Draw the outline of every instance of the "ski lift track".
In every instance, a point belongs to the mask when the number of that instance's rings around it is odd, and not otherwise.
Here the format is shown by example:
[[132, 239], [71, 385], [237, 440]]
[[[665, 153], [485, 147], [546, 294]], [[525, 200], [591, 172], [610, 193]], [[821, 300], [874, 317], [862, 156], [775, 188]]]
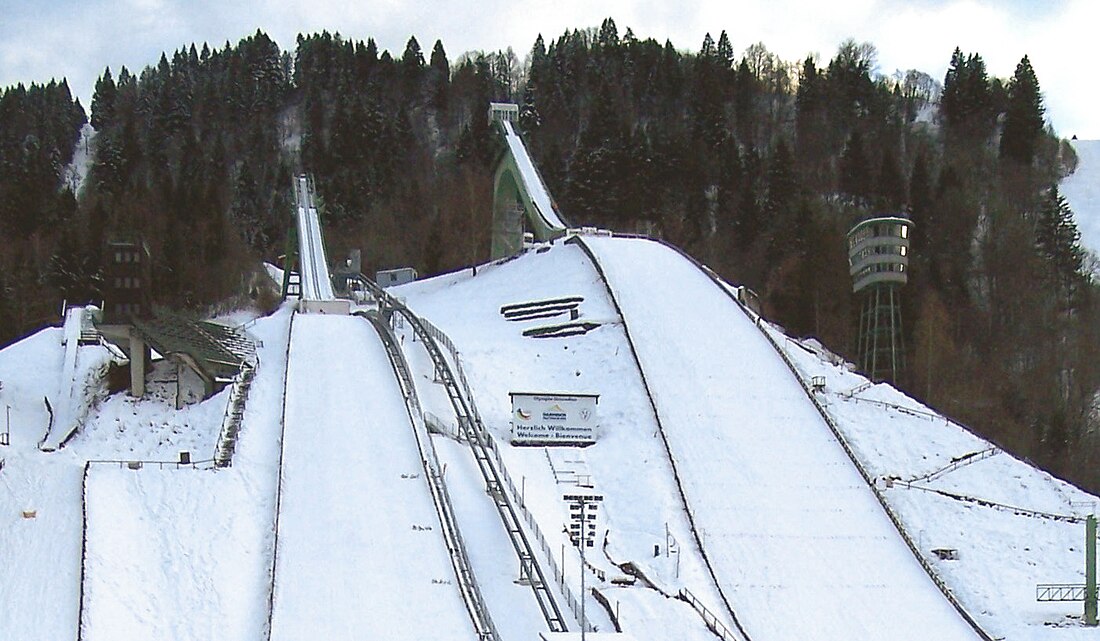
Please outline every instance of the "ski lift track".
[[476, 411], [472, 410], [470, 402], [465, 398], [450, 365], [436, 342], [419, 317], [372, 280], [360, 275], [362, 281], [384, 306], [405, 317], [426, 349], [447, 391], [458, 421], [460, 430], [465, 436], [516, 555], [527, 574], [536, 600], [549, 629], [553, 632], [567, 632], [567, 627], [541, 567], [513, 504], [507, 495], [502, 477], [490, 454], [492, 447], [489, 436]]
[[485, 641], [500, 641], [500, 636], [491, 618], [483, 596], [480, 591], [442, 474], [435, 450], [423, 421], [421, 408], [407, 362], [391, 329], [377, 315], [360, 312], [356, 314], [369, 321], [382, 340], [396, 377], [401, 385], [410, 422], [436, 510], [462, 596], [479, 639]]

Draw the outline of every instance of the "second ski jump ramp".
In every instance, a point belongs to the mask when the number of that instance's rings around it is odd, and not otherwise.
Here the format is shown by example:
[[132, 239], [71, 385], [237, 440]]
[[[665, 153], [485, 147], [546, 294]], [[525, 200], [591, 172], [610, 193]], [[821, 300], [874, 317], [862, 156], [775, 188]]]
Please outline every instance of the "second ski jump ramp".
[[315, 202], [312, 180], [305, 176], [299, 176], [294, 184], [297, 201], [297, 235], [299, 243], [299, 272], [301, 280], [301, 300], [298, 311], [308, 312], [346, 314], [350, 313], [350, 303], [345, 300], [338, 300], [335, 296], [329, 271], [323, 232]]
[[385, 639], [471, 640], [476, 636], [459, 592], [424, 474], [402, 393], [382, 343], [370, 324], [355, 316], [299, 315], [294, 322], [289, 357], [276, 553], [271, 637], [274, 641]]
[[649, 386], [695, 527], [723, 596], [753, 641], [776, 639], [946, 641], [979, 638], [923, 570], [795, 378], [748, 315], [691, 262], [657, 242], [639, 239], [587, 238], [583, 241], [595, 256], [618, 303]]

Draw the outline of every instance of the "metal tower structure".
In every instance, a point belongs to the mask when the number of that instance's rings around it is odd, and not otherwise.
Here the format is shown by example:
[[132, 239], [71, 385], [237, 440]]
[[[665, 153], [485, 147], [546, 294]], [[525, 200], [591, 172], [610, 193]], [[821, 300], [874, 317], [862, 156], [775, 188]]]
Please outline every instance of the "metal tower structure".
[[910, 233], [913, 223], [909, 219], [900, 217], [878, 217], [865, 220], [855, 225], [848, 233], [848, 253], [853, 292], [857, 294], [863, 293], [859, 333], [859, 356], [861, 369], [873, 380], [895, 382], [905, 368], [905, 356], [902, 326], [900, 290], [907, 282], [909, 267]]

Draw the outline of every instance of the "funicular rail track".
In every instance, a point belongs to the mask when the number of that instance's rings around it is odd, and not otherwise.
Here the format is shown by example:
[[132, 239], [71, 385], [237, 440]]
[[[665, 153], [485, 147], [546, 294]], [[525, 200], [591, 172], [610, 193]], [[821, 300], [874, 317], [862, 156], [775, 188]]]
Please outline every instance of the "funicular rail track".
[[361, 275], [361, 280], [380, 302], [382, 314], [399, 314], [406, 319], [427, 350], [439, 379], [444, 386], [459, 423], [459, 432], [468, 443], [474, 455], [475, 461], [520, 564], [520, 576], [529, 583], [550, 632], [567, 632], [568, 628], [525, 531], [519, 515], [505, 488], [505, 484], [494, 460], [490, 437], [480, 417], [460, 387], [451, 366], [429, 330], [417, 315], [371, 280]]
[[407, 362], [390, 327], [375, 314], [358, 313], [371, 322], [381, 339], [402, 389], [421, 460], [447, 545], [448, 553], [455, 571], [461, 593], [479, 639], [483, 641], [499, 641], [500, 637], [487, 608], [473, 571], [444, 480], [436, 452], [424, 423], [420, 404]]

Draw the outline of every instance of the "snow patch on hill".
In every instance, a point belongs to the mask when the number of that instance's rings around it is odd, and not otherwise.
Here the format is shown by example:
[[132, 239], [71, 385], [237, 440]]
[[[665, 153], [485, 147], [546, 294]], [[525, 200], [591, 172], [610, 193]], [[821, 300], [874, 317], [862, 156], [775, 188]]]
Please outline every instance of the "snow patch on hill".
[[72, 161], [64, 168], [62, 175], [66, 185], [74, 195], [79, 194], [89, 173], [94, 160], [94, 140], [97, 133], [91, 125], [86, 123], [81, 129], [80, 136], [75, 149]]
[[1063, 180], [1060, 189], [1075, 214], [1076, 220], [1081, 236], [1081, 243], [1089, 251], [1100, 255], [1100, 140], [1077, 140], [1072, 142], [1073, 147], [1078, 156], [1078, 165], [1075, 172]]

